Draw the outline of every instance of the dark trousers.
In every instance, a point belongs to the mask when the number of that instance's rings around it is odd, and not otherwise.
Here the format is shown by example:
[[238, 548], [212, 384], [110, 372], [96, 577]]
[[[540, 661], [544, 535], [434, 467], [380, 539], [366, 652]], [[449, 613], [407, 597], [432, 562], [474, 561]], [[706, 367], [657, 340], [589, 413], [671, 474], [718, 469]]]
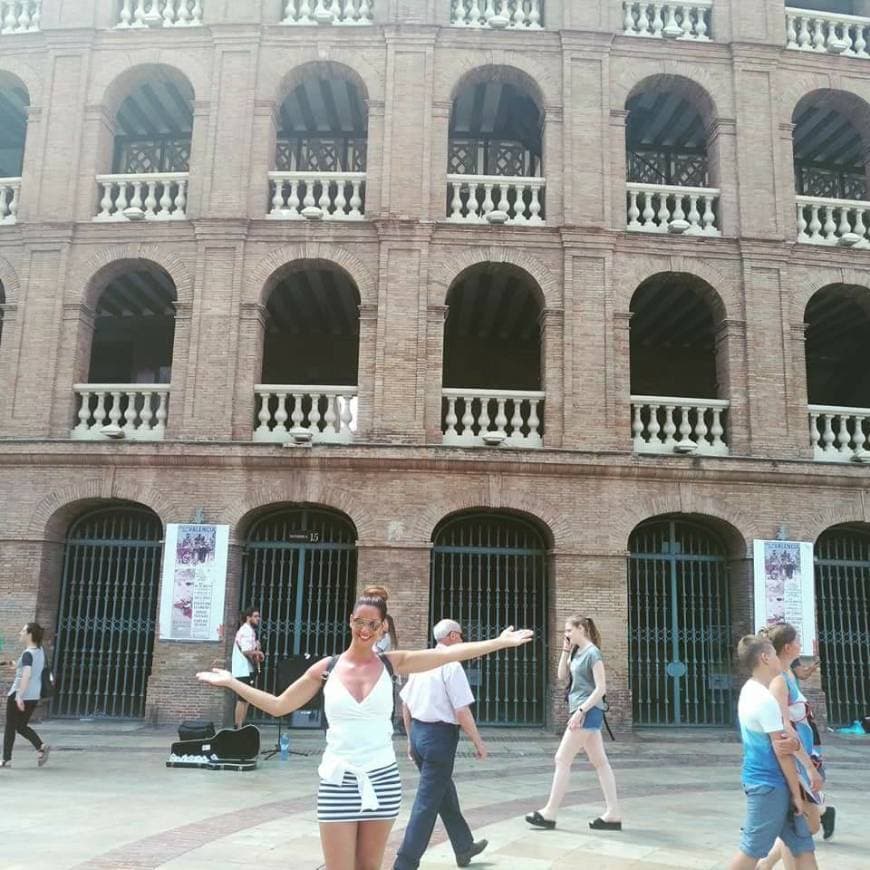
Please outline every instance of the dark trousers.
[[25, 711], [20, 711], [16, 703], [16, 697], [14, 693], [7, 698], [5, 727], [3, 745], [3, 761], [11, 761], [12, 751], [16, 733], [28, 739], [37, 751], [41, 750], [43, 743], [34, 730], [29, 727], [28, 722], [37, 705], [38, 701], [24, 701]]
[[410, 737], [412, 754], [420, 773], [418, 789], [402, 844], [397, 854], [393, 870], [416, 870], [430, 840], [436, 817], [440, 815], [455, 853], [459, 854], [469, 851], [473, 844], [473, 836], [462, 814], [452, 776], [459, 737], [459, 726], [442, 723], [425, 723], [413, 719]]

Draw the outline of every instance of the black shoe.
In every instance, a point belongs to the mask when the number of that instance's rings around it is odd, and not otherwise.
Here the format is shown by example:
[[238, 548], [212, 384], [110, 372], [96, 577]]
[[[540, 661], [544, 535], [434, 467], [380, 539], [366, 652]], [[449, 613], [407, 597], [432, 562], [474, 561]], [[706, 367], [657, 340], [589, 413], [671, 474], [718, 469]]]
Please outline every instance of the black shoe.
[[547, 819], [541, 815], [539, 811], [533, 811], [535, 812], [525, 815], [525, 821], [531, 825], [545, 829], [554, 829], [556, 826], [556, 821]]
[[589, 828], [595, 830], [605, 830], [622, 831], [622, 821], [606, 821], [600, 817], [589, 822]]
[[823, 830], [823, 840], [828, 840], [833, 836], [835, 825], [836, 811], [834, 807], [827, 807], [825, 811], [820, 817]]
[[461, 853], [457, 853], [456, 858], [457, 867], [467, 867], [475, 856], [484, 851], [488, 844], [487, 839], [483, 839], [473, 843], [471, 849], [466, 852]]

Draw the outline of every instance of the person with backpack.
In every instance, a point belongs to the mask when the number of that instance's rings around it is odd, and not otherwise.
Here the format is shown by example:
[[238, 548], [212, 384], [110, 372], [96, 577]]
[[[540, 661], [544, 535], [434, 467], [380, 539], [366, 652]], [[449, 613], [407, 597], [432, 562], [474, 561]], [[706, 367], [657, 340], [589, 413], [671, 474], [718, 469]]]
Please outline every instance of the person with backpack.
[[[480, 760], [486, 759], [488, 750], [479, 733], [470, 706], [475, 700], [464, 670], [458, 662], [452, 662], [441, 667], [411, 676], [401, 693], [404, 724], [408, 737], [408, 755], [420, 771], [420, 779], [414, 803], [394, 865], [394, 870], [416, 870], [431, 838], [436, 818], [440, 816], [448, 835], [459, 867], [465, 867], [488, 846], [487, 840], [475, 841], [461, 810], [452, 775], [461, 728], [474, 744], [476, 757]], [[452, 619], [443, 619], [434, 626], [433, 633], [438, 649], [462, 643], [464, 638], [460, 624]]]
[[317, 811], [323, 852], [328, 870], [380, 870], [389, 834], [400, 809], [401, 785], [393, 745], [393, 674], [422, 673], [452, 663], [527, 644], [533, 637], [532, 630], [507, 628], [497, 638], [473, 643], [460, 643], [433, 649], [377, 653], [374, 648], [387, 618], [387, 604], [382, 598], [362, 597], [357, 600], [349, 617], [351, 642], [341, 656], [322, 658], [278, 697], [236, 680], [228, 671], [220, 669], [198, 673], [196, 678], [210, 685], [232, 689], [244, 700], [275, 717], [284, 716], [308, 704], [323, 688], [325, 713], [328, 721], [327, 744], [318, 772], [320, 779], [317, 802]]
[[570, 679], [568, 698], [570, 719], [555, 757], [555, 770], [549, 798], [545, 806], [525, 816], [526, 822], [535, 827], [554, 830], [558, 811], [568, 787], [572, 762], [580, 751], [584, 750], [598, 777], [605, 800], [605, 812], [588, 824], [592, 830], [622, 830], [622, 823], [615, 778], [604, 748], [601, 730], [604, 720], [606, 685], [605, 669], [600, 647], [600, 634], [592, 619], [581, 615], [574, 615], [565, 624], [563, 646], [557, 673], [559, 680]]
[[0, 767], [5, 768], [11, 767], [12, 752], [16, 734], [20, 734], [32, 744], [37, 753], [37, 765], [41, 768], [47, 761], [51, 747], [44, 743], [35, 731], [28, 724], [34, 710], [43, 694], [43, 681], [48, 679], [45, 655], [42, 645], [44, 630], [37, 622], [29, 622], [21, 629], [20, 638], [26, 647], [17, 662], [15, 678], [7, 696], [6, 719], [3, 746], [3, 755]]

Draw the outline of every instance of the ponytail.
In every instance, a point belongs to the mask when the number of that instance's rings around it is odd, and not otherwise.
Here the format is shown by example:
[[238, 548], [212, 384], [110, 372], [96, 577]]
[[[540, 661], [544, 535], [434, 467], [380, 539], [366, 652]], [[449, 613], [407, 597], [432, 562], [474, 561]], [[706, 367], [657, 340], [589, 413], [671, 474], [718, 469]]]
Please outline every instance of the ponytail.
[[583, 616], [578, 614], [569, 618], [569, 622], [576, 627], [582, 626], [588, 638], [596, 647], [601, 648], [601, 636], [599, 631], [592, 618]]

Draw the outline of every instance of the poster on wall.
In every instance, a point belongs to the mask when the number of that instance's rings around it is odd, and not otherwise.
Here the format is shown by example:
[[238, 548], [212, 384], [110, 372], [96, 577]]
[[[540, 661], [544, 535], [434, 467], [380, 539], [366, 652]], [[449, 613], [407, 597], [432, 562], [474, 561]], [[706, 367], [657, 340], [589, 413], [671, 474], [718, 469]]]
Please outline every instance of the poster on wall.
[[229, 526], [201, 524], [168, 524], [165, 538], [160, 617], [160, 639], [181, 640], [220, 641], [222, 637], [226, 584]]
[[798, 631], [801, 642], [801, 655], [814, 655], [816, 641], [814, 564], [812, 543], [775, 540], [754, 540], [754, 595], [755, 627], [756, 631], [770, 624], [784, 622], [792, 624]]

